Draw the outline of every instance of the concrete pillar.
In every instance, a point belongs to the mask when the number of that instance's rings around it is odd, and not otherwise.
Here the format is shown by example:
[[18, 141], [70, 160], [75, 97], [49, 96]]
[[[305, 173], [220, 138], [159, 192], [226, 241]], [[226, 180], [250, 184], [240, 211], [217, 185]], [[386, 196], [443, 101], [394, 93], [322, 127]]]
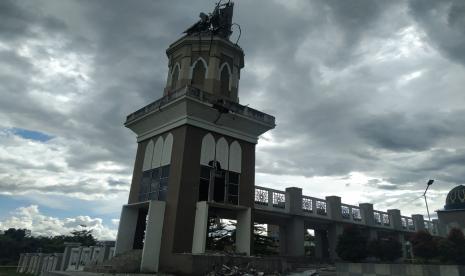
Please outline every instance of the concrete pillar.
[[23, 257], [21, 258], [20, 259], [19, 265], [17, 271], [17, 272], [22, 273], [25, 271], [26, 271], [28, 265], [29, 259], [29, 253], [24, 253], [20, 255]]
[[288, 209], [291, 214], [300, 214], [303, 212], [302, 209], [302, 189], [300, 188], [294, 187], [290, 187], [285, 189], [286, 205], [286, 209], [287, 211]]
[[287, 255], [287, 230], [285, 225], [279, 225], [279, 256], [280, 254], [282, 256]]
[[390, 222], [391, 226], [396, 230], [402, 231], [403, 230], [401, 218], [401, 214], [400, 210], [396, 209], [389, 209], [388, 211], [387, 209], [388, 216], [389, 214]]
[[202, 202], [197, 202], [196, 207], [195, 221], [194, 228], [193, 236], [192, 253], [195, 254], [201, 254], [205, 253], [206, 243], [208, 228], [208, 205], [206, 201], [200, 201]]
[[114, 246], [114, 242], [108, 241], [103, 243], [103, 247], [102, 247], [97, 260], [97, 263], [100, 264], [109, 259], [110, 259], [110, 249]]
[[374, 222], [373, 209], [373, 204], [369, 203], [362, 203], [358, 205], [361, 211], [361, 214], [362, 218], [366, 225], [371, 226], [372, 226], [376, 223]]
[[293, 217], [288, 220], [286, 225], [279, 225], [280, 255], [293, 256], [305, 256], [304, 239], [305, 234], [304, 221], [301, 217]]
[[152, 200], [149, 204], [148, 216], [146, 229], [145, 240], [142, 255], [141, 264], [140, 268], [141, 272], [158, 272], [161, 242], [165, 210], [166, 203], [162, 201], [158, 201]]
[[124, 205], [122, 209], [118, 230], [116, 243], [115, 250], [115, 255], [117, 255], [133, 249], [135, 232], [136, 230], [138, 215], [138, 208], [133, 206]]
[[81, 252], [81, 256], [80, 256], [78, 269], [82, 271], [84, 267], [90, 264], [93, 247], [83, 247]]
[[342, 220], [341, 202], [341, 198], [337, 196], [328, 196], [326, 197], [327, 207], [328, 217], [334, 220]]
[[60, 270], [62, 262], [63, 262], [63, 253], [55, 253], [55, 257], [52, 265], [52, 271], [59, 270]]
[[250, 207], [246, 209], [248, 210], [240, 211], [237, 216], [236, 233], [236, 252], [240, 253], [244, 253], [248, 256], [252, 255], [251, 254], [251, 246], [253, 234], [253, 224], [251, 208]]
[[36, 262], [38, 257], [37, 254], [33, 253], [35, 254], [30, 255], [30, 259], [28, 267], [26, 273], [30, 274], [33, 273]]
[[324, 250], [327, 250], [327, 248], [323, 248], [324, 244], [324, 241], [322, 240], [326, 239], [326, 231], [322, 230], [314, 230], [315, 236], [315, 257], [318, 259], [323, 259], [324, 257]]
[[65, 245], [65, 249], [63, 255], [61, 263], [58, 269], [61, 271], [63, 271], [67, 269], [68, 268], [71, 254], [73, 248], [79, 247], [81, 244], [82, 243], [77, 243], [65, 242], [64, 245]]
[[425, 230], [424, 222], [424, 218], [423, 215], [415, 214], [416, 215], [412, 215], [412, 219], [415, 227], [415, 231], [424, 230]]
[[439, 220], [437, 219], [432, 219], [433, 227], [432, 225], [433, 229], [432, 228], [434, 235], [441, 235], [439, 231]]
[[67, 268], [64, 270], [71, 271], [75, 271], [79, 269], [79, 268], [81, 257], [83, 247], [75, 247], [77, 248], [72, 248], [71, 251], [69, 262]]
[[329, 256], [330, 259], [334, 261], [334, 260], [338, 260], [339, 258], [336, 252], [336, 248], [338, 240], [339, 234], [340, 236], [343, 232], [343, 228], [342, 224], [338, 223], [334, 223], [330, 225], [329, 225], [327, 233], [328, 233]]
[[25, 255], [26, 254], [22, 253], [20, 255], [20, 259], [19, 259], [16, 272], [20, 272], [22, 266], [24, 261]]
[[378, 238], [378, 234], [377, 229], [373, 228], [368, 228], [368, 238], [369, 242], [371, 240], [377, 240]]
[[305, 254], [304, 242], [305, 238], [305, 233], [304, 220], [299, 217], [293, 217], [290, 222], [288, 226], [287, 236], [286, 241], [287, 239], [287, 251], [288, 255], [293, 256], [304, 256]]
[[409, 257], [407, 255], [406, 245], [406, 241], [404, 233], [401, 232], [397, 234], [398, 236], [398, 240], [401, 244], [402, 248], [402, 258], [403, 260]]
[[51, 254], [48, 254], [44, 256], [42, 260], [42, 266], [41, 264], [40, 274], [44, 273], [44, 272], [48, 271], [48, 267], [51, 262], [53, 262], [53, 256], [52, 258]]
[[42, 267], [44, 264], [44, 260], [48, 255], [42, 253], [38, 253], [38, 256], [37, 261], [32, 274], [38, 275], [39, 274], [42, 272]]

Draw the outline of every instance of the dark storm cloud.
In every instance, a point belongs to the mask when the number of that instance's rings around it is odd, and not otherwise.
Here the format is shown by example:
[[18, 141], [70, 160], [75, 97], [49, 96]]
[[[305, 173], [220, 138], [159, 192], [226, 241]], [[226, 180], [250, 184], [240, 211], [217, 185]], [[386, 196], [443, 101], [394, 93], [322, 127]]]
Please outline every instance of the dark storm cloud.
[[370, 118], [365, 122], [361, 122], [359, 129], [360, 135], [366, 139], [368, 143], [378, 147], [394, 151], [422, 151], [431, 148], [441, 138], [450, 135], [452, 132], [444, 122], [427, 120], [432, 116], [417, 116], [413, 118], [407, 117], [407, 114], [387, 114]]
[[421, 25], [434, 45], [438, 47], [451, 61], [460, 63], [465, 66], [465, 2], [461, 0], [445, 0], [441, 1], [429, 0], [414, 0], [410, 2], [410, 12], [418, 23], [420, 25]]
[[[63, 31], [66, 27], [63, 22], [52, 17], [48, 17], [40, 15], [40, 8], [30, 3], [8, 0], [0, 2], [0, 39], [11, 42], [11, 40], [15, 41], [17, 39], [24, 39], [26, 35], [36, 37], [36, 30], [33, 28], [41, 27], [45, 29], [49, 32], [59, 31]], [[33, 9], [37, 9], [35, 13]]]

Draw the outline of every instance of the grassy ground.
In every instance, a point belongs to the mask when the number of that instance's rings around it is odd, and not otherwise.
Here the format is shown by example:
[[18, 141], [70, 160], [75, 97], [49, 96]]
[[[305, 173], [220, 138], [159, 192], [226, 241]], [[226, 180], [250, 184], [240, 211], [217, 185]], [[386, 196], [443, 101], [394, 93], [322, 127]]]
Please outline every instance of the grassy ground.
[[0, 276], [23, 276], [26, 274], [21, 274], [16, 272], [16, 267], [8, 267], [0, 266]]

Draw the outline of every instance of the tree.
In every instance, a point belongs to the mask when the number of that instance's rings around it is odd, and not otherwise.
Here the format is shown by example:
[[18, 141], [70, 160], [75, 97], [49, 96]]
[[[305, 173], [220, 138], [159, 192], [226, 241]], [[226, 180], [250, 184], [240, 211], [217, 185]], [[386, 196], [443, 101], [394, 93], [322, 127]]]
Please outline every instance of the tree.
[[413, 236], [411, 240], [413, 252], [414, 256], [421, 258], [427, 261], [437, 256], [438, 254], [437, 244], [435, 240], [433, 238], [430, 233], [424, 230], [421, 230], [416, 232]]
[[235, 235], [235, 223], [230, 222], [227, 224], [223, 222], [217, 217], [208, 217], [208, 231], [207, 235], [206, 248], [210, 250], [217, 251], [233, 251], [233, 247]]
[[441, 239], [438, 243], [438, 249], [439, 255], [442, 261], [447, 262], [451, 262], [462, 265], [465, 264], [465, 238], [463, 233], [459, 228], [454, 228], [450, 230], [448, 235], [446, 239]]
[[[206, 246], [208, 250], [229, 252], [233, 252], [235, 249], [236, 227], [236, 223], [232, 222], [225, 223], [216, 217], [209, 217], [208, 222], [208, 230]], [[277, 247], [278, 247], [273, 237], [270, 237], [264, 227], [256, 224], [254, 224], [253, 241], [254, 247], [254, 254], [261, 255], [274, 255], [278, 253]]]
[[75, 230], [71, 232], [72, 237], [66, 237], [65, 240], [67, 242], [77, 242], [81, 243], [82, 246], [92, 246], [96, 245], [96, 240], [93, 236], [92, 234], [92, 230], [87, 230], [83, 229], [85, 230]]
[[368, 251], [369, 255], [377, 258], [382, 261], [388, 261], [392, 262], [402, 257], [403, 252], [402, 251], [402, 244], [397, 240], [392, 237], [388, 237], [386, 238], [373, 240], [368, 243]]
[[26, 229], [20, 229], [10, 228], [7, 230], [3, 232], [4, 236], [9, 237], [14, 240], [19, 241], [20, 241], [27, 237], [30, 237], [31, 231]]
[[254, 246], [254, 254], [259, 255], [274, 255], [278, 254], [278, 246], [274, 238], [268, 235], [269, 233], [263, 226], [256, 224], [254, 224], [254, 234], [253, 238]]
[[367, 257], [367, 240], [358, 227], [351, 225], [345, 227], [343, 232], [338, 238], [338, 242], [336, 247], [336, 251], [339, 257], [344, 260], [349, 261], [355, 262], [363, 260]]
[[95, 245], [96, 241], [92, 234], [92, 230], [76, 230], [71, 233], [71, 236], [67, 235], [63, 235], [50, 237], [45, 237], [41, 236], [37, 237], [31, 236], [31, 231], [26, 229], [17, 229], [11, 228], [0, 234], [0, 265], [15, 265], [18, 261], [20, 253], [33, 253], [37, 252], [50, 253], [63, 252], [65, 247], [64, 242], [80, 242], [82, 245], [87, 246]]
[[304, 236], [304, 247], [305, 255], [307, 256], [311, 256], [315, 257], [315, 247], [314, 243], [315, 241], [315, 237], [311, 235], [310, 234], [308, 231], [305, 231]]

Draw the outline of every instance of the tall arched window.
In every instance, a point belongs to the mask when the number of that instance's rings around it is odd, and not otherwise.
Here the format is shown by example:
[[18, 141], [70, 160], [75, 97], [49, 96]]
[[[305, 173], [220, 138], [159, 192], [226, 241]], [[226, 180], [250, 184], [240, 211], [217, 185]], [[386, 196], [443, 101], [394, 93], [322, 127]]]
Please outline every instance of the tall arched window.
[[202, 144], [200, 162], [200, 176], [198, 201], [212, 201], [236, 205], [239, 203], [239, 188], [241, 168], [241, 159], [242, 151], [239, 143], [235, 140], [230, 146], [224, 137], [220, 137], [216, 142], [212, 135], [209, 133], [203, 137]]
[[180, 67], [179, 64], [176, 64], [172, 72], [171, 78], [171, 82], [170, 87], [171, 85], [171, 89], [175, 89], [176, 88], [176, 84], [178, 80], [179, 76]]
[[199, 58], [194, 64], [192, 70], [192, 80], [191, 84], [194, 85], [199, 86], [203, 86], [206, 77], [207, 67], [207, 66], [205, 62], [202, 58]]
[[220, 68], [220, 90], [221, 94], [228, 96], [229, 96], [230, 90], [231, 71], [228, 64], [226, 63], [224, 63]]
[[143, 164], [143, 170], [139, 193], [139, 201], [154, 200], [166, 200], [171, 159], [171, 154], [173, 142], [173, 135], [169, 132], [165, 137], [159, 136], [155, 143], [151, 139], [148, 144], [147, 143]]

